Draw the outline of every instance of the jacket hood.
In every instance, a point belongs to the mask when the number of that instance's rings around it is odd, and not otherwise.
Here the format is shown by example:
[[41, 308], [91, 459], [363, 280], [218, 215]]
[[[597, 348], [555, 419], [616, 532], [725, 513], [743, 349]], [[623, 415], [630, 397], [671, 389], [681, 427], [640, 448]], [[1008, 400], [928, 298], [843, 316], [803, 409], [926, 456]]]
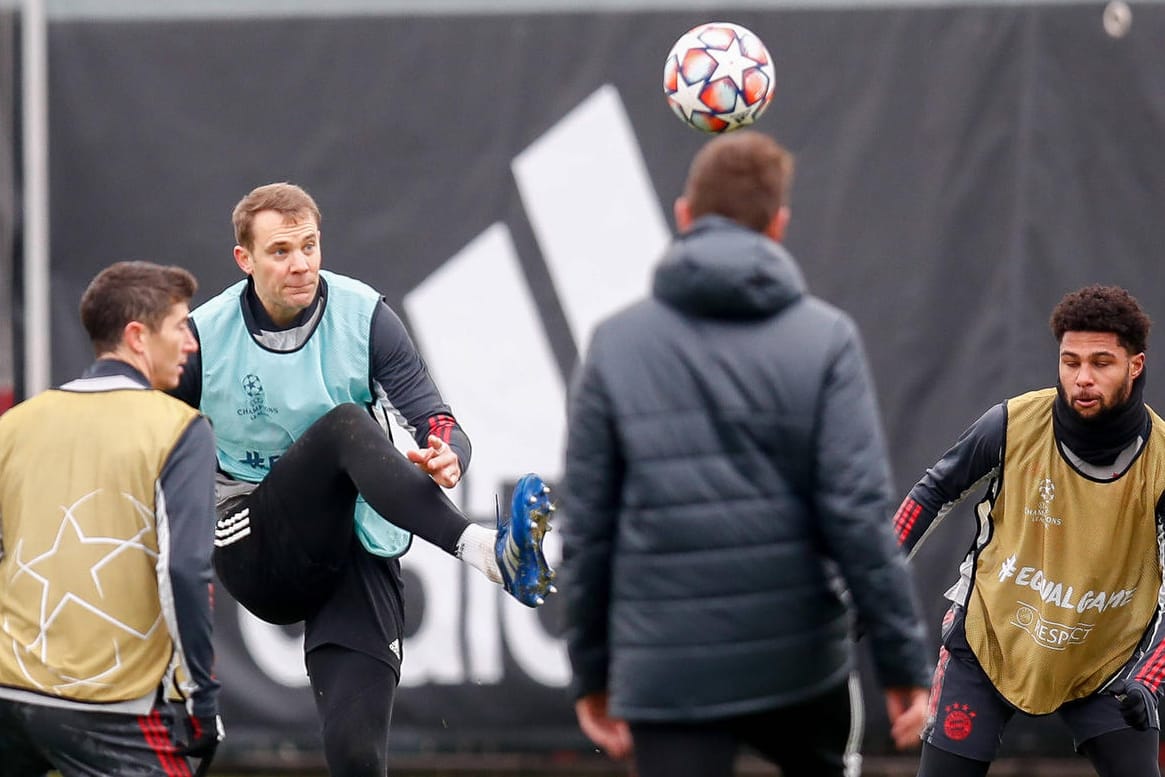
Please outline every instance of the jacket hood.
[[697, 220], [690, 229], [675, 240], [654, 272], [653, 295], [666, 304], [691, 315], [708, 318], [735, 319], [763, 318], [773, 315], [804, 295], [806, 282], [790, 254], [780, 245], [767, 237], [720, 216], [705, 216]]

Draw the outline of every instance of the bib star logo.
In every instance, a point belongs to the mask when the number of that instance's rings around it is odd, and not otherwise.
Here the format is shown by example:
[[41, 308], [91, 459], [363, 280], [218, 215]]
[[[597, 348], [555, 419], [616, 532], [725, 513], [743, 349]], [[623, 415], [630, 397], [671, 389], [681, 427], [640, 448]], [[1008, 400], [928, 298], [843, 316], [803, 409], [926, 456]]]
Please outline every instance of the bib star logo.
[[[119, 597], [108, 597], [103, 580], [115, 578], [143, 565], [154, 568], [158, 557], [149, 507], [123, 493], [140, 519], [140, 526], [127, 537], [106, 536], [93, 528], [104, 509], [108, 509], [110, 496], [102, 498], [99, 490], [85, 495], [68, 506], [62, 506], [63, 515], [51, 544], [28, 558], [29, 549], [23, 536], [13, 550], [14, 571], [5, 585], [20, 596], [39, 603], [34, 612], [35, 622], [19, 624], [4, 622], [4, 631], [12, 637], [12, 647], [18, 659], [23, 654], [35, 654], [41, 662], [52, 665], [54, 625], [70, 608], [80, 608], [93, 618], [112, 625], [128, 639], [145, 640], [164, 622], [160, 610], [146, 613]], [[26, 678], [38, 687], [58, 690], [80, 684], [100, 684], [103, 675], [116, 670], [121, 651], [114, 645], [114, 664], [89, 677], [34, 677], [26, 665]]]

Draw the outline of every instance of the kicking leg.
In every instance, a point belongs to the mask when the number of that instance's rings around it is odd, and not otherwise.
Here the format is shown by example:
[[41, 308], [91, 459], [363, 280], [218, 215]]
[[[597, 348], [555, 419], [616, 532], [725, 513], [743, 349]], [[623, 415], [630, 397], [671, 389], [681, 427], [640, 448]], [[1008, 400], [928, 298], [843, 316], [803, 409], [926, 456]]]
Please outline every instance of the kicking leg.
[[[309, 428], [278, 462], [257, 491], [269, 489], [281, 495], [282, 511], [295, 510], [296, 506], [342, 504], [349, 514], [357, 491], [380, 516], [476, 567], [525, 605], [538, 606], [552, 589], [553, 574], [542, 553], [542, 542], [552, 510], [546, 485], [536, 475], [525, 475], [516, 485], [509, 520], [500, 519], [497, 534], [471, 523], [448, 498], [444, 491], [394, 447], [368, 413], [353, 403], [336, 407]], [[325, 549], [329, 558], [342, 557], [346, 551], [351, 521], [342, 535], [324, 521], [307, 521], [302, 537], [308, 549]]]
[[337, 527], [314, 518], [321, 510], [345, 515], [349, 532], [356, 495], [360, 494], [376, 511], [397, 526], [453, 554], [458, 540], [470, 523], [445, 494], [443, 490], [396, 449], [375, 420], [362, 407], [350, 403], [337, 406], [314, 423], [277, 462], [255, 493], [274, 490], [279, 508], [306, 517], [297, 522], [305, 548], [334, 548], [337, 554], [346, 554], [347, 542], [336, 539]]
[[[259, 617], [279, 624], [304, 619], [326, 597], [333, 579], [347, 555], [354, 535], [353, 512], [357, 493], [385, 519], [476, 567], [525, 604], [535, 607], [550, 590], [551, 572], [542, 555], [541, 544], [551, 509], [539, 478], [536, 489], [525, 477], [516, 492], [514, 520], [499, 522], [499, 534], [471, 523], [447, 497], [443, 490], [399, 452], [368, 413], [359, 406], [351, 403], [338, 406], [319, 419], [276, 461], [268, 475], [234, 514], [220, 521], [220, 531], [232, 531], [239, 540], [218, 543], [215, 561], [219, 577], [233, 596]], [[237, 533], [244, 520], [253, 536], [242, 537]]]

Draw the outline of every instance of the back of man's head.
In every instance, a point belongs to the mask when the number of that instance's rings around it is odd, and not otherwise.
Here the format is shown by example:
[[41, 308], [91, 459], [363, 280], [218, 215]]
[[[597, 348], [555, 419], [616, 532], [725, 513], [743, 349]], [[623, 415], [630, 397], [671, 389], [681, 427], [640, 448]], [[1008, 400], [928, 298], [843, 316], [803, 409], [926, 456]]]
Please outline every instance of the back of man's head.
[[1053, 310], [1049, 324], [1057, 342], [1061, 341], [1065, 332], [1094, 332], [1115, 334], [1120, 344], [1132, 355], [1144, 352], [1147, 348], [1151, 321], [1136, 299], [1123, 287], [1094, 284], [1066, 294]]
[[793, 156], [772, 138], [754, 130], [737, 130], [715, 137], [696, 154], [690, 166], [684, 193], [690, 215], [693, 220], [705, 215], [713, 214], [725, 217], [757, 232], [765, 232], [780, 208], [787, 206], [794, 168]]
[[109, 266], [96, 275], [82, 295], [79, 311], [82, 322], [98, 355], [115, 350], [121, 341], [126, 325], [135, 321], [146, 325], [151, 331], [155, 331], [176, 304], [189, 301], [197, 290], [197, 283], [193, 275], [181, 267], [160, 265], [144, 261], [122, 261]]

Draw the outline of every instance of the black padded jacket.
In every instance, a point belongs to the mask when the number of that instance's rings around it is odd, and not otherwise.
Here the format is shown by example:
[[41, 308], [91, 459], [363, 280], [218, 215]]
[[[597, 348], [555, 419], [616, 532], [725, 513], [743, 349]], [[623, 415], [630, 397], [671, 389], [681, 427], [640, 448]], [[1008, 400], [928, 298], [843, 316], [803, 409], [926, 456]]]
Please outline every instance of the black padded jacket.
[[885, 687], [929, 685], [926, 649], [909, 574], [891, 531], [891, 481], [874, 392], [858, 332], [849, 316], [807, 293], [800, 271], [783, 246], [719, 217], [705, 217], [675, 241], [655, 272], [652, 296], [609, 318], [597, 328], [572, 385], [563, 498], [564, 557], [559, 587], [566, 601], [567, 639], [576, 696], [607, 689], [612, 714], [631, 720], [700, 720], [752, 713], [794, 704], [837, 687], [854, 668], [853, 634], [860, 629], [870, 642], [879, 682]]

